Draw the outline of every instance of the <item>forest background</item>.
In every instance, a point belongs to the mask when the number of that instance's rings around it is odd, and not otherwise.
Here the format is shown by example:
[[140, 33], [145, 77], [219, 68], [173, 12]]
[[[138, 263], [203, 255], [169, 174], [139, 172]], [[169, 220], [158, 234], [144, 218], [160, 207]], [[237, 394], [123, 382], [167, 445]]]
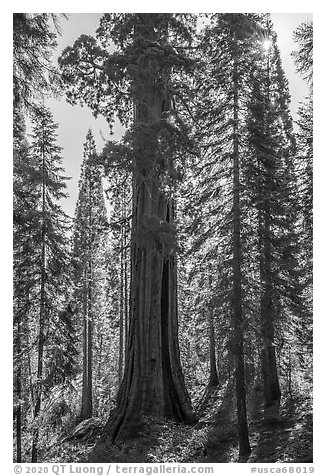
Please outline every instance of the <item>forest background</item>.
[[[89, 116], [89, 121], [84, 119], [83, 120], [84, 125], [84, 129], [81, 134], [81, 139], [76, 139], [76, 143], [81, 149], [85, 134], [89, 126], [91, 126], [93, 130], [95, 137], [97, 134], [99, 140], [101, 140], [99, 130], [102, 130], [105, 137], [105, 139], [110, 139], [107, 129], [105, 132], [105, 124], [99, 126], [94, 124], [91, 124], [93, 120], [90, 112], [88, 112], [87, 108], [84, 108], [83, 113], [87, 113]], [[59, 41], [62, 45], [62, 48], [67, 45], [72, 43], [73, 39], [67, 40], [63, 40], [65, 39], [59, 37]], [[70, 216], [72, 215], [76, 197], [71, 199], [71, 201], [73, 204], [70, 210], [66, 210]], [[317, 64], [316, 82], [315, 95], [318, 95], [318, 66]], [[6, 200], [3, 200], [2, 203], [6, 202], [10, 196], [9, 192], [7, 193], [5, 186], [1, 188], [3, 193], [4, 190], [6, 196]], [[250, 5], [246, 5], [246, 11], [257, 11], [257, 8], [254, 8]], [[11, 370], [9, 367], [8, 372], [8, 376], [5, 377], [9, 383], [11, 381]], [[65, 157], [72, 157], [70, 153], [64, 150], [62, 155]], [[69, 31], [69, 24], [68, 21], [66, 26], [63, 20], [63, 30], [68, 29]], [[316, 347], [318, 350], [318, 338], [319, 332], [316, 332], [315, 337], [316, 335]], [[60, 118], [56, 117], [56, 113], [54, 111], [54, 117], [55, 121], [61, 123]], [[66, 172], [68, 176], [73, 174], [67, 170], [67, 165], [68, 164], [64, 163], [65, 168], [66, 168]], [[11, 385], [9, 384], [8, 385], [10, 397], [8, 399], [10, 403], [11, 396]], [[32, 12], [33, 8], [27, 8], [26, 3], [25, 5], [24, 11], [28, 10]], [[82, 154], [80, 149], [76, 154], [81, 159]], [[10, 315], [11, 311], [7, 312], [7, 309], [4, 313], [4, 317]], [[112, 138], [117, 140], [119, 137], [119, 132]], [[316, 265], [317, 277], [318, 275], [318, 270], [319, 264], [317, 261]], [[9, 344], [8, 356], [11, 356], [11, 348]], [[76, 182], [78, 179], [78, 172], [74, 174]], [[316, 144], [316, 150], [317, 152], [316, 156], [318, 156], [318, 141]], [[10, 284], [10, 280], [6, 276], [5, 282]], [[8, 429], [11, 425], [10, 413], [9, 415], [9, 420]], [[318, 360], [316, 363], [317, 371], [317, 376], [319, 371], [318, 366]], [[9, 292], [5, 291], [5, 296], [11, 295], [9, 290]], [[316, 305], [318, 310], [318, 289], [317, 292], [317, 301]], [[8, 218], [11, 223], [11, 215], [9, 211]], [[79, 165], [74, 161], [77, 170], [79, 169]], [[241, 9], [235, 7], [234, 11], [241, 11]], [[95, 19], [94, 24], [95, 29], [98, 22]], [[5, 182], [10, 185], [11, 181], [6, 179]], [[318, 181], [317, 183], [316, 191], [318, 198]], [[11, 169], [9, 166], [9, 173], [8, 177], [11, 176]], [[59, 130], [59, 145], [61, 145], [60, 142], [60, 127]], [[10, 308], [12, 302], [8, 302], [8, 307]], [[78, 108], [71, 108], [71, 106], [66, 106], [72, 110]], [[76, 37], [82, 32], [77, 32], [75, 36]], [[10, 97], [9, 95], [9, 101], [10, 105], [9, 110], [11, 109]], [[317, 31], [318, 29], [318, 18], [313, 20], [317, 20]], [[6, 289], [5, 285], [3, 285], [2, 290]], [[10, 269], [11, 266], [11, 262], [7, 268]], [[11, 331], [10, 324], [9, 326], [9, 334]], [[67, 10], [67, 6], [64, 7], [63, 10]], [[209, 8], [205, 8], [205, 11], [209, 11]], [[92, 34], [92, 30], [86, 33]], [[6, 99], [8, 98], [8, 94], [5, 94]], [[315, 175], [317, 175], [317, 182], [318, 180], [319, 173]], [[277, 26], [275, 23], [275, 28], [277, 32]], [[266, 6], [264, 5], [264, 9], [269, 8]], [[58, 51], [60, 55], [60, 48], [59, 46]], [[98, 146], [103, 145], [98, 142]], [[317, 207], [317, 217], [318, 215], [318, 205]], [[318, 242], [317, 244], [317, 254], [318, 252]], [[317, 399], [316, 405], [318, 405], [318, 397]], [[39, 10], [43, 11], [42, 6]], [[11, 126], [10, 121], [9, 123], [9, 129]], [[10, 140], [9, 142], [9, 148], [11, 145]], [[7, 134], [7, 137], [10, 137], [10, 134]], [[319, 165], [317, 161], [317, 167], [319, 167], [320, 163]], [[317, 237], [318, 235], [318, 227], [317, 229]], [[284, 69], [286, 69], [284, 64], [283, 62]], [[72, 11], [71, 7], [69, 11]], [[318, 103], [316, 108], [318, 109]], [[115, 129], [119, 129], [117, 126]], [[317, 321], [317, 327], [319, 324]], [[52, 10], [50, 8], [48, 11]], [[87, 127], [87, 122], [89, 124]], [[17, 11], [17, 8], [14, 9]], [[315, 55], [318, 56], [318, 53]], [[301, 80], [297, 78], [299, 81]], [[10, 86], [8, 89], [10, 90]], [[8, 360], [10, 361], [10, 357]], [[301, 9], [304, 10], [304, 8]], [[281, 51], [282, 54], [282, 48]], [[10, 225], [9, 228], [10, 231]], [[318, 380], [317, 383], [318, 386]]]

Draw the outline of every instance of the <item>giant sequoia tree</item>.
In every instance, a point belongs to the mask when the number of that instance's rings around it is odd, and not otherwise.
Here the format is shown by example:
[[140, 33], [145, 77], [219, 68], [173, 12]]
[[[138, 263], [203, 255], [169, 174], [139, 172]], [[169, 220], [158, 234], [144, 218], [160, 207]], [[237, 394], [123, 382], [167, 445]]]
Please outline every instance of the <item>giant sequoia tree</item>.
[[[173, 418], [178, 421], [193, 422], [194, 418], [189, 397], [185, 387], [179, 358], [176, 289], [176, 270], [174, 220], [174, 203], [169, 188], [176, 152], [185, 151], [188, 144], [179, 131], [185, 132], [178, 110], [173, 109], [172, 94], [183, 98], [185, 88], [180, 75], [193, 66], [192, 62], [184, 52], [183, 46], [191, 41], [190, 23], [185, 15], [162, 14], [105, 14], [97, 31], [98, 43], [94, 38], [81, 36], [72, 47], [65, 49], [60, 59], [63, 79], [67, 87], [67, 96], [71, 103], [82, 101], [89, 105], [95, 114], [103, 113], [111, 123], [114, 108], [123, 124], [129, 124], [133, 113], [133, 124], [128, 131], [126, 140], [132, 164], [133, 188], [130, 301], [128, 348], [124, 377], [119, 390], [117, 408], [107, 425], [106, 430], [112, 440], [126, 436], [141, 423], [141, 415]], [[118, 49], [113, 53], [109, 53], [108, 46], [112, 39]]]
[[[50, 111], [36, 102], [53, 90], [51, 52], [56, 40], [50, 24], [55, 14], [14, 14], [14, 437], [17, 462], [80, 456], [80, 445], [68, 441], [80, 436], [88, 446], [100, 421], [110, 413], [100, 444], [141, 437], [161, 429], [160, 441], [167, 443], [167, 437], [190, 439], [174, 449], [152, 444], [145, 461], [156, 461], [162, 456], [174, 460], [181, 455], [189, 461], [215, 461], [235, 445], [237, 424], [240, 461], [247, 460], [253, 445], [252, 460], [265, 455], [260, 437], [249, 440], [247, 417], [254, 436], [263, 424], [273, 423], [281, 402], [283, 417], [289, 409], [294, 426], [290, 445], [277, 449], [276, 459], [284, 458], [305, 447], [309, 432], [312, 347], [312, 86], [307, 103], [300, 104], [295, 135], [289, 110], [290, 96], [269, 14], [222, 13], [206, 15], [170, 14], [104, 14], [94, 38], [84, 35], [63, 52], [59, 61], [69, 103], [86, 105], [106, 118], [111, 129], [116, 116], [127, 130], [120, 142], [109, 141], [99, 155], [91, 132], [86, 135], [72, 239], [68, 219], [59, 205], [66, 196], [60, 149], [56, 142], [56, 128]], [[297, 71], [312, 85], [312, 24], [302, 24], [294, 33], [300, 49], [294, 54]], [[186, 380], [200, 415], [218, 413], [216, 421], [190, 431], [172, 422], [196, 422], [184, 380], [181, 361], [185, 369]], [[110, 460], [120, 459], [126, 445], [104, 449]], [[32, 112], [31, 144], [27, 143], [24, 116]], [[108, 183], [109, 217], [104, 202], [102, 175]], [[64, 445], [50, 445], [58, 437], [66, 436]], [[136, 456], [142, 459], [147, 437]], [[216, 448], [221, 438], [229, 443]], [[137, 441], [131, 442], [132, 450], [137, 452]], [[272, 438], [280, 436], [281, 426]]]

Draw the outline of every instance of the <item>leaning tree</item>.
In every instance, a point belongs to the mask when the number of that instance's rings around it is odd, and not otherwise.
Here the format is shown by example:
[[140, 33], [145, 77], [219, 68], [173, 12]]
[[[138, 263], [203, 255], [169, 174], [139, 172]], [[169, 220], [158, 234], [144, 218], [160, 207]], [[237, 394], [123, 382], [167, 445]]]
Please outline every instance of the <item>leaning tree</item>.
[[143, 423], [143, 416], [168, 418], [189, 423], [195, 420], [190, 399], [185, 386], [179, 356], [177, 306], [175, 209], [172, 190], [177, 165], [191, 148], [182, 114], [178, 110], [178, 101], [182, 106], [183, 112], [187, 107], [187, 90], [186, 74], [194, 69], [194, 62], [187, 53], [194, 33], [193, 18], [188, 14], [148, 14], [104, 14], [94, 38], [83, 35], [70, 47], [66, 48], [59, 59], [63, 80], [67, 88], [67, 100], [73, 104], [80, 102], [88, 105], [95, 115], [100, 114], [105, 116], [112, 127], [115, 113], [123, 125], [128, 127], [123, 146], [112, 153], [119, 153], [129, 164], [133, 180], [132, 205], [131, 263], [129, 328], [125, 371], [118, 393], [117, 407], [107, 423], [105, 433], [112, 441], [133, 436]]

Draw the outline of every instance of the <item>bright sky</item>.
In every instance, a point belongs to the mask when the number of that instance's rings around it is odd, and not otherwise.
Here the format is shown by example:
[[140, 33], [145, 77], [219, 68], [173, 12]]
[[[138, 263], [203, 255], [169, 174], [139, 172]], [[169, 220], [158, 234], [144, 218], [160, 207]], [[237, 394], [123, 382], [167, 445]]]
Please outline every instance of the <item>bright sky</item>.
[[[59, 145], [63, 148], [62, 153], [64, 160], [63, 164], [66, 171], [66, 175], [72, 177], [68, 185], [69, 198], [62, 203], [64, 210], [73, 217], [78, 191], [78, 183], [84, 143], [87, 131], [91, 127], [99, 152], [107, 139], [119, 140], [123, 132], [121, 126], [117, 123], [114, 128], [114, 136], [110, 136], [108, 126], [103, 116], [95, 119], [87, 107], [73, 106], [69, 105], [63, 97], [60, 101], [52, 100], [47, 103], [53, 113], [55, 121], [59, 124], [58, 135]], [[295, 73], [295, 69], [291, 53], [296, 47], [292, 37], [293, 32], [301, 22], [312, 19], [312, 14], [306, 13], [273, 13], [272, 18], [278, 37], [278, 43], [280, 50], [284, 69], [289, 82], [290, 91], [292, 99], [291, 110], [295, 119], [298, 104], [307, 94], [307, 87], [304, 81]], [[82, 34], [94, 35], [95, 31], [99, 25], [100, 13], [78, 13], [71, 14], [68, 21], [62, 19], [62, 36], [58, 38], [58, 47], [55, 58], [59, 56], [66, 46], [71, 46], [76, 39]]]

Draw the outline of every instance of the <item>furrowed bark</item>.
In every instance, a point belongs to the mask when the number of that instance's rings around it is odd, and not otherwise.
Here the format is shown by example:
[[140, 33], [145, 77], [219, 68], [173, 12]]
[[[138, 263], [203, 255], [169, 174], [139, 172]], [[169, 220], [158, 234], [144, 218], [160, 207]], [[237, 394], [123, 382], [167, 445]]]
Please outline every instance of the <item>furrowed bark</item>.
[[[135, 122], [134, 133], [135, 139], [133, 177], [133, 209], [131, 247], [131, 272], [128, 341], [124, 377], [118, 392], [118, 406], [106, 425], [104, 436], [112, 441], [136, 437], [147, 417], [162, 418], [166, 417], [179, 421], [190, 423], [195, 421], [189, 396], [185, 387], [180, 361], [178, 334], [176, 291], [176, 259], [173, 249], [169, 249], [161, 240], [159, 229], [164, 225], [172, 225], [174, 217], [173, 202], [161, 189], [161, 172], [156, 161], [158, 143], [157, 132], [160, 126], [163, 110], [168, 111], [167, 100], [154, 72], [148, 74], [147, 83], [142, 85], [135, 94], [134, 118]], [[143, 33], [147, 38], [150, 30], [146, 29]]]

